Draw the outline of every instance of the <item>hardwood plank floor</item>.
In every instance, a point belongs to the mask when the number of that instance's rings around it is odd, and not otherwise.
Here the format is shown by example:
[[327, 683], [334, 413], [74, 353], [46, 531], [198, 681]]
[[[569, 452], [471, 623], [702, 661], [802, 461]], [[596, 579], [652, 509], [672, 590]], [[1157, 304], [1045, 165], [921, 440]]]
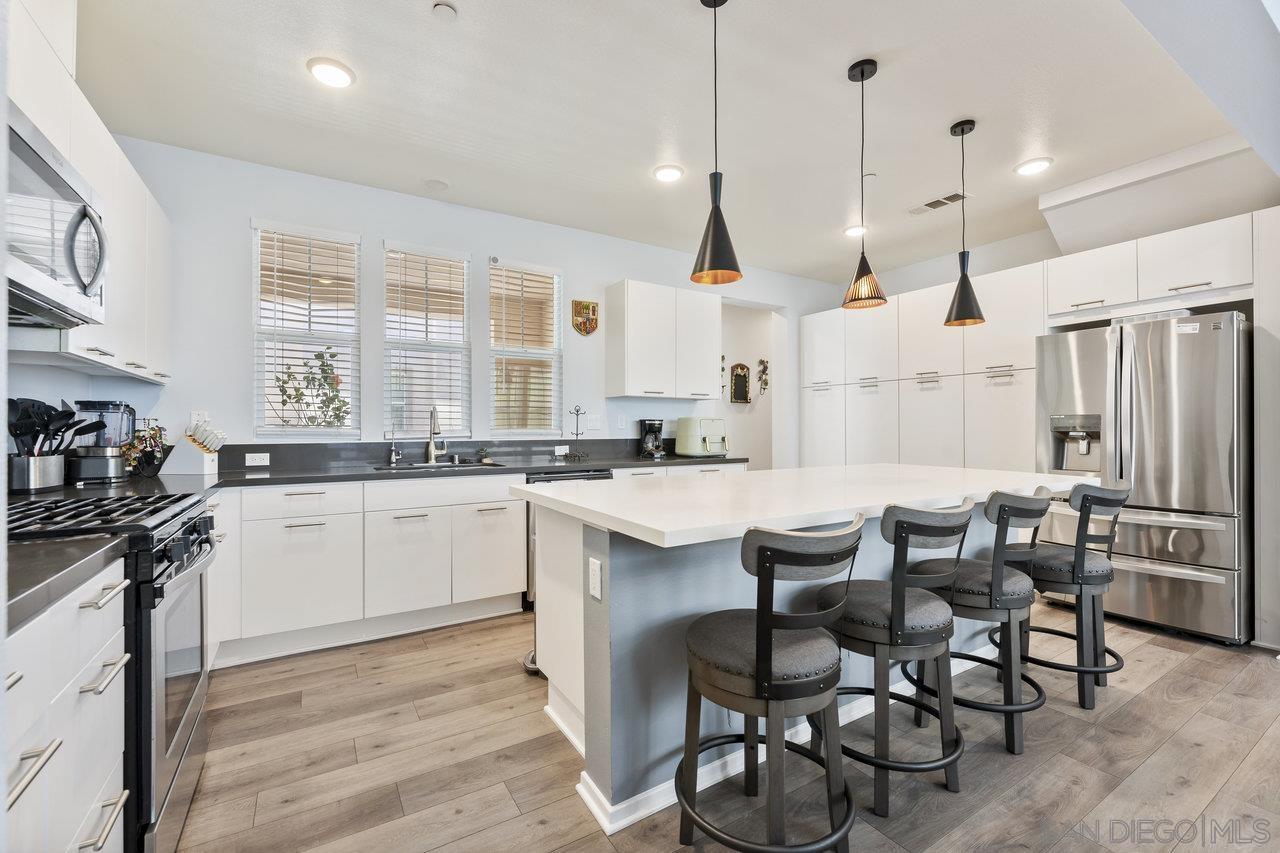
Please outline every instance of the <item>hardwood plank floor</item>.
[[[546, 681], [525, 676], [518, 659], [532, 643], [532, 619], [522, 614], [217, 671], [210, 687], [210, 751], [180, 848], [198, 851], [485, 851], [518, 849], [523, 853], [672, 853], [677, 850], [678, 810], [672, 806], [605, 837], [575, 792], [583, 760], [545, 716]], [[1073, 851], [1267, 849], [1257, 833], [1280, 828], [1280, 665], [1269, 651], [1227, 647], [1108, 618], [1108, 644], [1125, 655], [1126, 666], [1098, 691], [1098, 707], [1088, 712], [1076, 706], [1074, 677], [1033, 666], [1028, 670], [1051, 695], [1047, 707], [1026, 716], [1026, 750], [1020, 757], [1004, 752], [1002, 721], [993, 715], [957, 709], [968, 742], [958, 794], [945, 791], [939, 773], [892, 776], [890, 818], [870, 815], [871, 768], [845, 760], [860, 812], [850, 837], [851, 848], [889, 853], [997, 849]], [[826, 795], [818, 767], [789, 755], [786, 768], [788, 840], [793, 843], [827, 832]], [[744, 797], [740, 775], [699, 793], [699, 805], [709, 818], [737, 835], [764, 841], [767, 776], [762, 770], [759, 798]], [[893, 754], [903, 758], [929, 758], [939, 749], [936, 723], [916, 729], [909, 711], [895, 704], [891, 714]], [[998, 700], [993, 670], [980, 666], [955, 677], [958, 694]], [[1119, 836], [1143, 821], [1196, 821], [1196, 827], [1141, 844]], [[1074, 660], [1071, 641], [1037, 634], [1032, 651], [1049, 659]], [[1071, 610], [1038, 601], [1032, 624], [1072, 628]], [[868, 750], [872, 732], [870, 716], [844, 726], [841, 740]], [[1194, 836], [1216, 825], [1235, 833], [1210, 840]], [[722, 849], [695, 833], [696, 850]]]

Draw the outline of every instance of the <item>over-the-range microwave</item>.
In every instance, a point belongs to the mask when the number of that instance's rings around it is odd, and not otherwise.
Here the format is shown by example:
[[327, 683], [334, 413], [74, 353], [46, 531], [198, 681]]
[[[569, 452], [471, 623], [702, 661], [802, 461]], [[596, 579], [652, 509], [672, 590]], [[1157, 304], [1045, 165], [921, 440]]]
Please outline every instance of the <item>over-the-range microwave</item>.
[[62, 328], [102, 323], [105, 315], [103, 292], [108, 266], [108, 243], [104, 228], [101, 200], [62, 155], [10, 99], [9, 122], [8, 181], [5, 220], [8, 253], [5, 259], [9, 293], [9, 325]]

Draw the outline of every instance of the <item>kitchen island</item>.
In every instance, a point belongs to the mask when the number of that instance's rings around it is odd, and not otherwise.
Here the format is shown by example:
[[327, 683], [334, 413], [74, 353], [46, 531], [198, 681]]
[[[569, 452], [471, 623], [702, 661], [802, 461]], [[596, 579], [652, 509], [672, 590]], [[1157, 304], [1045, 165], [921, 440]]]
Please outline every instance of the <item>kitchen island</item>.
[[[562, 482], [511, 487], [512, 496], [527, 500], [537, 512], [537, 660], [549, 683], [547, 712], [584, 755], [586, 768], [577, 789], [606, 832], [612, 832], [674, 802], [673, 774], [683, 740], [686, 675], [685, 629], [695, 617], [719, 609], [755, 606], [755, 581], [740, 566], [740, 537], [750, 526], [809, 530], [845, 524], [860, 511], [867, 519], [854, 577], [888, 578], [892, 549], [880, 536], [877, 520], [889, 503], [929, 508], [955, 506], [968, 497], [978, 504], [964, 545], [965, 556], [989, 555], [995, 529], [982, 514], [982, 503], [993, 490], [1029, 495], [1042, 485], [1062, 494], [1084, 478], [1019, 472], [886, 464], [854, 466], [738, 472], [712, 478], [694, 477]], [[740, 769], [742, 751], [705, 752], [698, 782], [701, 788]], [[952, 649], [974, 651], [986, 647], [986, 624], [957, 619]], [[741, 717], [707, 704], [702, 717], [704, 734], [741, 727]], [[870, 684], [870, 661], [845, 654], [842, 684]], [[778, 607], [812, 594], [817, 584], [780, 584]], [[843, 709], [842, 721], [865, 712], [852, 702]]]

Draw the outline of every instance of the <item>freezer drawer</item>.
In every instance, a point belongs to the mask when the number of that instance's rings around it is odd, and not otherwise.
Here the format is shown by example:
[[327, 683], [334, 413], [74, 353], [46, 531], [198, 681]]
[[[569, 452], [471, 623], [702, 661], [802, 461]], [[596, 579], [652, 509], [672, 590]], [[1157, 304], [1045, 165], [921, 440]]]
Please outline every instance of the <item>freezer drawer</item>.
[[[1237, 569], [1249, 564], [1246, 559], [1248, 531], [1246, 523], [1240, 518], [1154, 511], [1123, 509], [1120, 514], [1114, 553], [1134, 557], [1226, 569]], [[1079, 515], [1064, 503], [1055, 502], [1041, 529], [1040, 538], [1045, 541], [1066, 544], [1074, 544]], [[1091, 532], [1105, 533], [1109, 523], [1104, 519], [1091, 519]]]
[[1106, 612], [1235, 642], [1244, 642], [1250, 640], [1252, 622], [1247, 608], [1237, 606], [1249, 596], [1248, 576], [1245, 572], [1179, 565], [1135, 558], [1114, 557], [1115, 579], [1103, 599]]

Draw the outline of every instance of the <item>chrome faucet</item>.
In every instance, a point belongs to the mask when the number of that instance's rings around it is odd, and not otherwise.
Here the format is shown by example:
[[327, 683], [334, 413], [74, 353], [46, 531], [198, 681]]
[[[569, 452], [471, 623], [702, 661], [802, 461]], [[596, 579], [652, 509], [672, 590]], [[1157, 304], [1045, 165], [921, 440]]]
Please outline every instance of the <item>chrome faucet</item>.
[[393, 437], [391, 444], [390, 451], [389, 464], [393, 466], [397, 465], [404, 454], [397, 449], [394, 438]]
[[447, 441], [442, 441], [441, 446], [437, 448], [435, 437], [441, 434], [437, 407], [433, 404], [430, 409], [429, 428], [429, 435], [426, 448], [427, 452], [427, 462], [435, 465], [438, 456], [444, 455], [447, 451]]

